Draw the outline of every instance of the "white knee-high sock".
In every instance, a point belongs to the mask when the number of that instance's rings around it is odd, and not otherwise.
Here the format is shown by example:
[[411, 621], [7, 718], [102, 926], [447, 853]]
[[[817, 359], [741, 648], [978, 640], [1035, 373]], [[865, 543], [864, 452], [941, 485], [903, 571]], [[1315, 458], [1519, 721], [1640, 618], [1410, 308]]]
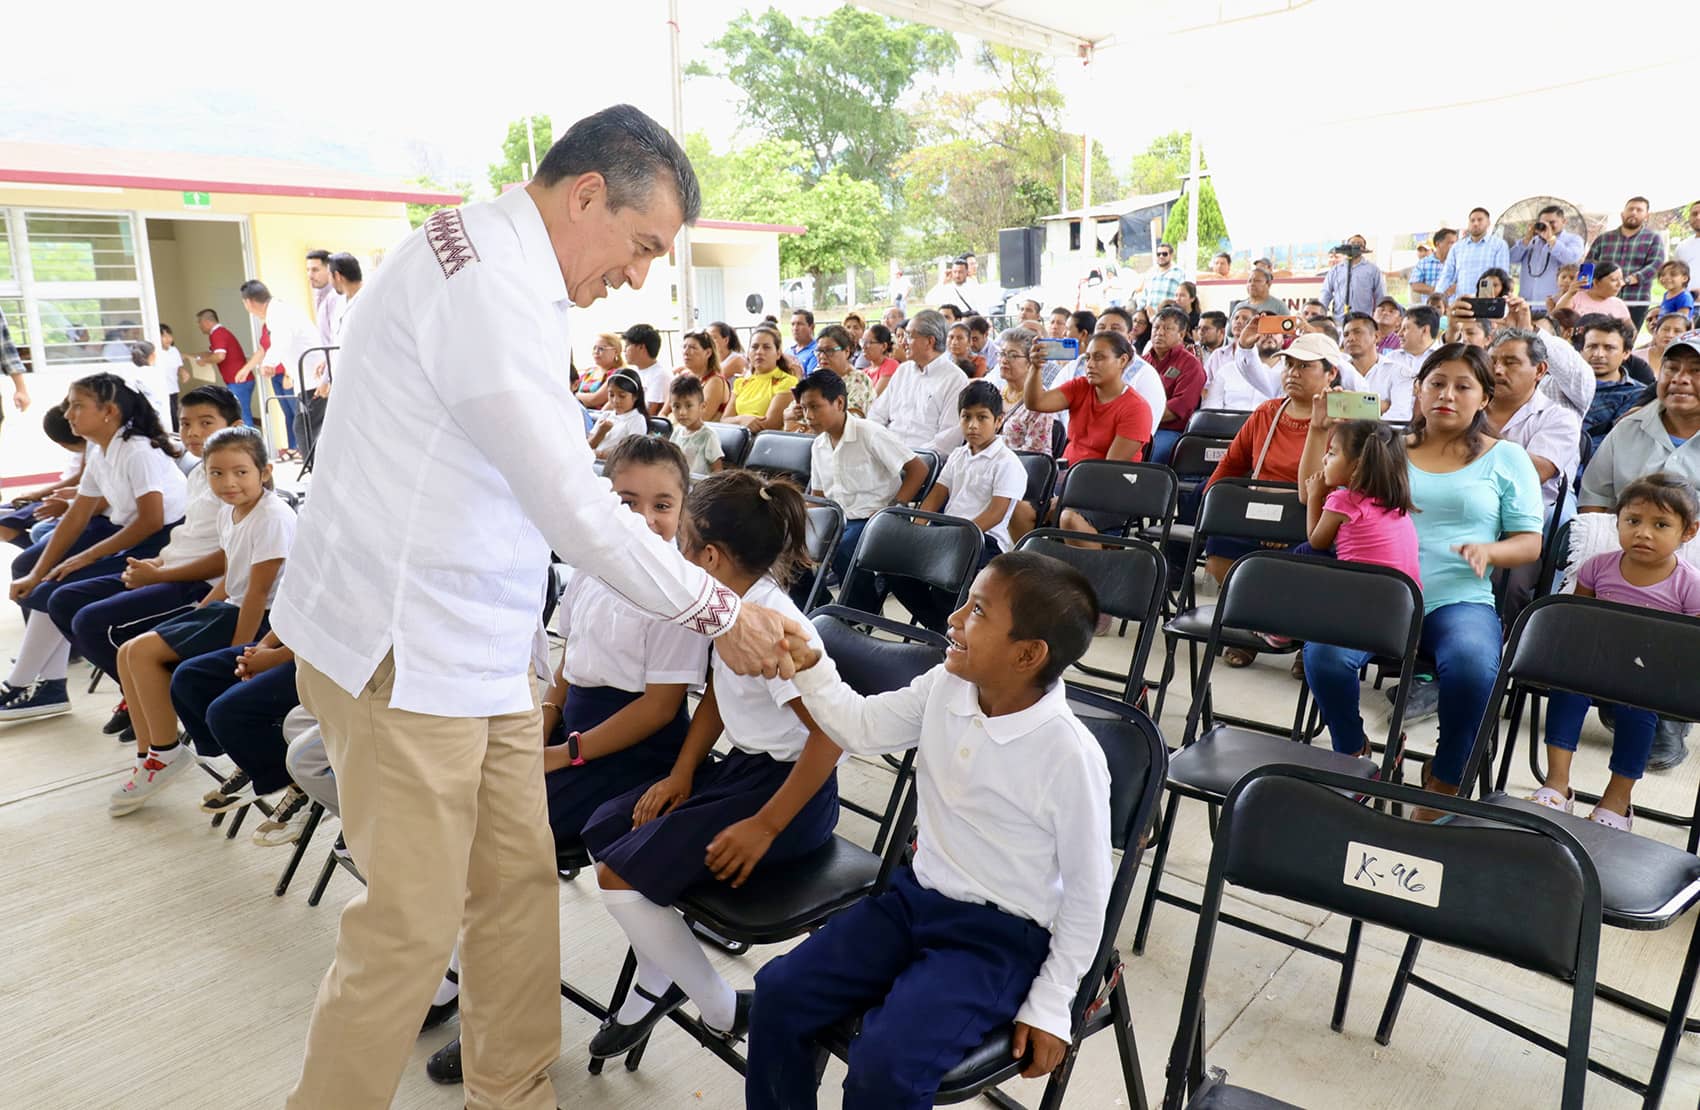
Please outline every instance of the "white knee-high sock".
[[448, 972], [440, 984], [432, 1001], [433, 1006], [443, 1005], [458, 996], [459, 990], [458, 977], [459, 969], [458, 944], [451, 956]]
[[670, 908], [656, 905], [636, 891], [603, 889], [600, 893], [609, 912], [626, 933], [639, 959], [640, 982], [646, 961], [664, 978], [678, 984], [697, 1005], [705, 1023], [717, 1029], [730, 1029], [735, 1019], [736, 997], [732, 986], [714, 970], [701, 946], [678, 913]]
[[27, 622], [15, 665], [7, 682], [14, 687], [28, 686], [39, 679], [51, 680], [67, 678], [71, 646], [46, 614], [38, 612]]

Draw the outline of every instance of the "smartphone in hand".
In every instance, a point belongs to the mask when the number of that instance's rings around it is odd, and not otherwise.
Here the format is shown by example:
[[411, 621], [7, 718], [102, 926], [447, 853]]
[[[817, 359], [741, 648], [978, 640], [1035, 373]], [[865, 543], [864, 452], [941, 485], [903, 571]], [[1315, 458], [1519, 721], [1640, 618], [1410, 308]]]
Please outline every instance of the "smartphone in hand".
[[1593, 288], [1595, 267], [1594, 262], [1584, 262], [1579, 265], [1576, 283], [1579, 288], [1588, 289]]
[[1055, 339], [1049, 338], [1039, 338], [1035, 343], [1037, 356], [1044, 361], [1072, 361], [1079, 357], [1079, 341], [1074, 338]]
[[1279, 335], [1290, 336], [1297, 333], [1300, 321], [1298, 316], [1259, 316], [1256, 320], [1256, 335]]
[[1381, 416], [1381, 404], [1379, 396], [1372, 392], [1332, 391], [1326, 394], [1327, 416], [1332, 419], [1349, 420], [1379, 420]]

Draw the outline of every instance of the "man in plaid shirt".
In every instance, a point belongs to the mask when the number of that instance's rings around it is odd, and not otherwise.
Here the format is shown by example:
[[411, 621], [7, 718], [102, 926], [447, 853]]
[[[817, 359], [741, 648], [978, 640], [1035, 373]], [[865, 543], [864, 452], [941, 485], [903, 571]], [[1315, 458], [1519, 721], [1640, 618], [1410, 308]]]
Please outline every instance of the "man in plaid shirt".
[[[14, 386], [14, 404], [19, 412], [26, 411], [30, 403], [30, 396], [23, 375], [28, 371], [11, 336], [3, 311], [0, 311], [0, 369], [11, 378]], [[0, 409], [0, 418], [3, 418], [3, 409]]]
[[1140, 297], [1140, 305], [1154, 315], [1165, 300], [1174, 299], [1185, 277], [1180, 268], [1173, 264], [1173, 246], [1168, 243], [1159, 243], [1155, 252], [1156, 265], [1146, 277]]
[[1443, 289], [1440, 283], [1448, 254], [1458, 235], [1457, 231], [1448, 227], [1442, 227], [1435, 232], [1432, 238], [1432, 252], [1428, 257], [1420, 259], [1410, 272], [1409, 279], [1412, 306], [1426, 305], [1428, 296]]
[[1630, 308], [1633, 322], [1638, 330], [1647, 314], [1656, 271], [1664, 259], [1664, 244], [1658, 234], [1645, 226], [1650, 206], [1646, 198], [1638, 196], [1629, 199], [1622, 212], [1620, 226], [1613, 231], [1602, 233], [1588, 249], [1587, 260], [1596, 264], [1611, 263], [1621, 268], [1625, 283], [1619, 295]]

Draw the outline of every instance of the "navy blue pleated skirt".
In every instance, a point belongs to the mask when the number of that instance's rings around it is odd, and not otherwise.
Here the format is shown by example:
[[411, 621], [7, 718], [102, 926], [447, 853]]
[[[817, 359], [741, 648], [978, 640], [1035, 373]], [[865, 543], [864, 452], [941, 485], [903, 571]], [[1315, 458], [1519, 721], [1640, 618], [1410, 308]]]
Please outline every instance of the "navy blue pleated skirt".
[[[607, 865], [628, 884], [657, 905], [671, 905], [689, 886], [713, 876], [705, 863], [707, 847], [724, 828], [754, 816], [783, 784], [795, 764], [735, 749], [726, 759], [704, 763], [695, 774], [692, 796], [667, 814], [635, 829], [631, 825], [632, 810], [652, 783], [644, 783], [599, 807], [583, 831], [583, 841], [594, 859]], [[838, 819], [838, 795], [835, 772], [775, 839], [757, 869], [796, 858], [818, 848], [831, 836]]]
[[[674, 719], [651, 737], [623, 750], [587, 762], [582, 766], [561, 768], [545, 775], [550, 823], [558, 849], [579, 843], [585, 826], [597, 809], [611, 798], [670, 774], [690, 724], [684, 701]], [[561, 720], [550, 737], [549, 744], [564, 743], [569, 732], [585, 732], [600, 725], [643, 695], [610, 687], [571, 687], [565, 700]]]

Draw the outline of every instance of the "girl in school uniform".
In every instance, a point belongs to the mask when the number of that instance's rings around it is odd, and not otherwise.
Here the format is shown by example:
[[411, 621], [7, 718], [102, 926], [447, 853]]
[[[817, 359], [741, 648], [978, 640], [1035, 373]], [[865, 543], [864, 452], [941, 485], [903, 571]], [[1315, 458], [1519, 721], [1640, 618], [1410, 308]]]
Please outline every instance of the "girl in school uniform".
[[[750, 996], [738, 993], [716, 972], [672, 903], [689, 887], [710, 877], [739, 886], [759, 864], [795, 858], [825, 844], [837, 822], [836, 764], [841, 750], [821, 732], [803, 708], [796, 687], [787, 680], [735, 675], [712, 651], [708, 684], [672, 772], [652, 785], [630, 791], [599, 808], [583, 831], [584, 843], [597, 863], [602, 900], [630, 940], [638, 962], [633, 991], [589, 1043], [593, 1058], [620, 1057], [688, 998], [695, 999], [705, 1023], [732, 1040], [747, 1029]], [[784, 590], [793, 569], [806, 564], [804, 501], [796, 487], [736, 469], [701, 480], [687, 498], [680, 540], [685, 555], [743, 596], [810, 627]], [[705, 762], [722, 731], [733, 748], [725, 760]]]
[[223, 580], [193, 609], [124, 644], [118, 655], [119, 675], [130, 703], [132, 724], [137, 736], [137, 762], [130, 777], [115, 789], [108, 810], [115, 817], [133, 812], [191, 764], [178, 737], [178, 725], [170, 695], [171, 671], [179, 661], [257, 640], [268, 628], [267, 617], [295, 531], [295, 511], [271, 491], [271, 469], [263, 438], [255, 428], [240, 426], [219, 431], [206, 442], [204, 459], [209, 485], [224, 503], [219, 516], [219, 543], [224, 556]]
[[607, 380], [607, 406], [591, 431], [588, 442], [599, 458], [608, 459], [619, 442], [628, 437], [645, 435], [648, 431], [645, 393], [642, 381], [636, 373], [629, 369], [622, 369]]
[[[543, 700], [546, 785], [550, 824], [558, 849], [579, 845], [586, 823], [606, 801], [667, 776], [676, 763], [691, 721], [686, 709], [687, 687], [702, 684], [708, 665], [709, 642], [698, 634], [640, 611], [592, 575], [574, 574], [561, 595], [556, 626], [565, 644], [561, 663]], [[623, 438], [606, 463], [605, 476], [628, 508], [644, 516], [652, 531], [671, 544], [678, 532], [689, 480], [688, 463], [679, 447], [649, 435]], [[436, 1026], [454, 1012], [458, 997], [458, 952], [435, 996], [424, 1027]], [[426, 1070], [438, 1082], [458, 1082], [462, 1077], [459, 1037], [430, 1057]]]
[[152, 405], [115, 373], [97, 373], [72, 384], [65, 405], [65, 420], [86, 442], [84, 471], [76, 497], [53, 532], [14, 560], [11, 596], [25, 612], [27, 624], [12, 672], [0, 688], [0, 722], [56, 716], [71, 711], [66, 682], [71, 643], [61, 628], [69, 628], [69, 613], [53, 613], [54, 596], [65, 584], [121, 573], [128, 558], [153, 558], [166, 545], [172, 528], [183, 519], [187, 497], [185, 479], [175, 460], [181, 453], [160, 424]]

